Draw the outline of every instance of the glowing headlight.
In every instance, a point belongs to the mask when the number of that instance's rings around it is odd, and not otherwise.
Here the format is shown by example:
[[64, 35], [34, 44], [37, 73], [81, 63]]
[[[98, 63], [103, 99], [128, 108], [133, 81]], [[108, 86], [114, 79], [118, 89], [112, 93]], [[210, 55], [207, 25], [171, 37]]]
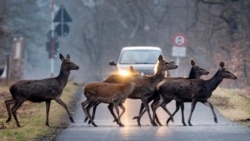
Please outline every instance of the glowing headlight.
[[127, 70], [120, 70], [119, 73], [120, 75], [125, 76], [129, 76], [130, 74], [131, 73]]

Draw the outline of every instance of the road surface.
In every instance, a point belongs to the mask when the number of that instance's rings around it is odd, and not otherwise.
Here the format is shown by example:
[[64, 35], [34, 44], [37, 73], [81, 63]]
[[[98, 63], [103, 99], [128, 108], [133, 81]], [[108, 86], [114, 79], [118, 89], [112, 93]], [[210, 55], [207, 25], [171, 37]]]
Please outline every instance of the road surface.
[[[122, 118], [122, 122], [126, 127], [119, 127], [115, 122], [114, 124], [113, 119], [107, 108], [107, 104], [100, 104], [97, 109], [95, 122], [99, 127], [94, 127], [91, 125], [89, 125], [83, 121], [85, 117], [81, 107], [81, 102], [85, 99], [82, 94], [78, 93], [80, 95], [76, 110], [74, 116], [75, 123], [70, 124], [68, 128], [65, 129], [57, 136], [56, 141], [167, 141], [212, 141], [250, 141], [250, 128], [238, 124], [230, 121], [221, 116], [217, 110], [215, 111], [218, 119], [218, 123], [214, 123], [212, 113], [210, 109], [204, 105], [198, 103], [195, 110], [193, 114], [192, 122], [193, 126], [182, 126], [181, 119], [181, 115], [179, 111], [175, 116], [175, 122], [173, 123], [170, 122], [169, 126], [165, 126], [165, 122], [168, 116], [164, 111], [159, 108], [157, 111], [159, 118], [162, 122], [163, 126], [154, 127], [150, 125], [147, 114], [144, 115], [141, 121], [142, 126], [137, 126], [137, 122], [131, 118], [138, 114], [140, 102], [139, 100], [131, 100], [129, 99], [125, 101], [126, 111]], [[185, 105], [185, 116], [187, 121], [189, 115], [190, 109], [190, 102]], [[166, 106], [173, 113], [176, 104], [172, 102]]]

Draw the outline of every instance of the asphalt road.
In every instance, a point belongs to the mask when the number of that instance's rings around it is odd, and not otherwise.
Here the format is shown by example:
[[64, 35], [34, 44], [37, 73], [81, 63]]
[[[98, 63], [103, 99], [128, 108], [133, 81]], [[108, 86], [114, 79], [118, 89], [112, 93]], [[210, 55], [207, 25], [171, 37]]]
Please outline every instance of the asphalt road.
[[[91, 125], [89, 125], [83, 121], [85, 117], [80, 104], [84, 100], [84, 96], [80, 94], [78, 105], [74, 114], [74, 119], [76, 123], [72, 123], [69, 127], [64, 130], [57, 136], [56, 141], [124, 141], [161, 141], [165, 140], [172, 141], [217, 141], [250, 141], [250, 128], [231, 122], [222, 116], [220, 114], [217, 110], [215, 111], [218, 119], [218, 123], [214, 123], [212, 113], [210, 109], [204, 105], [198, 103], [195, 110], [193, 114], [192, 122], [193, 126], [182, 126], [181, 119], [181, 115], [179, 111], [175, 116], [175, 122], [168, 125], [170, 126], [166, 126], [165, 123], [168, 116], [164, 111], [159, 108], [157, 111], [159, 118], [164, 126], [159, 126], [155, 127], [151, 126], [146, 113], [141, 120], [142, 126], [137, 126], [137, 122], [131, 118], [138, 114], [140, 102], [139, 100], [131, 100], [129, 99], [125, 101], [126, 111], [122, 118], [122, 122], [126, 127], [119, 127], [115, 122], [114, 124], [113, 119], [107, 108], [107, 104], [100, 104], [97, 109], [95, 122], [99, 127], [94, 127]], [[187, 121], [189, 115], [190, 109], [190, 102], [185, 105], [185, 116]], [[174, 102], [172, 102], [166, 107], [173, 113], [175, 106]]]

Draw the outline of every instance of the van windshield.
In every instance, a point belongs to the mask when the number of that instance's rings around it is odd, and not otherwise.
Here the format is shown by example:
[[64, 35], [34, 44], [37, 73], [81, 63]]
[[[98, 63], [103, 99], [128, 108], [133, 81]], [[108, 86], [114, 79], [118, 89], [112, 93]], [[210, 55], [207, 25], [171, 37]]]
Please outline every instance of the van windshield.
[[119, 63], [122, 64], [156, 64], [158, 59], [159, 55], [161, 55], [161, 51], [157, 50], [126, 50], [124, 51], [123, 51], [119, 59]]

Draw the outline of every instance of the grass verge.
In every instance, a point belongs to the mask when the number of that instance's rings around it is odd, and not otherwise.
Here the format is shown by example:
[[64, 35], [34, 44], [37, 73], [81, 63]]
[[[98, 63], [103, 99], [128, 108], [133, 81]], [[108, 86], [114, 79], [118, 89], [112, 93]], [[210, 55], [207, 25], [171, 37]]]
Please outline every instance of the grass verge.
[[[7, 118], [7, 114], [6, 107], [4, 101], [11, 98], [11, 96], [8, 92], [8, 86], [1, 86], [0, 89], [0, 141], [21, 141], [34, 140], [32, 141], [39, 140], [54, 140], [54, 138], [57, 133], [61, 129], [66, 127], [70, 121], [65, 110], [62, 106], [58, 104], [54, 101], [51, 102], [49, 119], [50, 127], [45, 126], [46, 116], [46, 109], [45, 102], [40, 103], [36, 103], [26, 102], [18, 109], [17, 113], [20, 123], [22, 127], [21, 128], [17, 128], [15, 121], [13, 117], [11, 122], [7, 124], [5, 122]], [[68, 82], [62, 94], [61, 99], [65, 102], [71, 112], [74, 108], [74, 95], [77, 90], [77, 86], [72, 83], [73, 82]]]
[[216, 107], [222, 115], [232, 121], [237, 122], [243, 125], [250, 127], [250, 93], [249, 88], [243, 89], [231, 89], [217, 88], [213, 93], [212, 98], [211, 96], [210, 100]]

